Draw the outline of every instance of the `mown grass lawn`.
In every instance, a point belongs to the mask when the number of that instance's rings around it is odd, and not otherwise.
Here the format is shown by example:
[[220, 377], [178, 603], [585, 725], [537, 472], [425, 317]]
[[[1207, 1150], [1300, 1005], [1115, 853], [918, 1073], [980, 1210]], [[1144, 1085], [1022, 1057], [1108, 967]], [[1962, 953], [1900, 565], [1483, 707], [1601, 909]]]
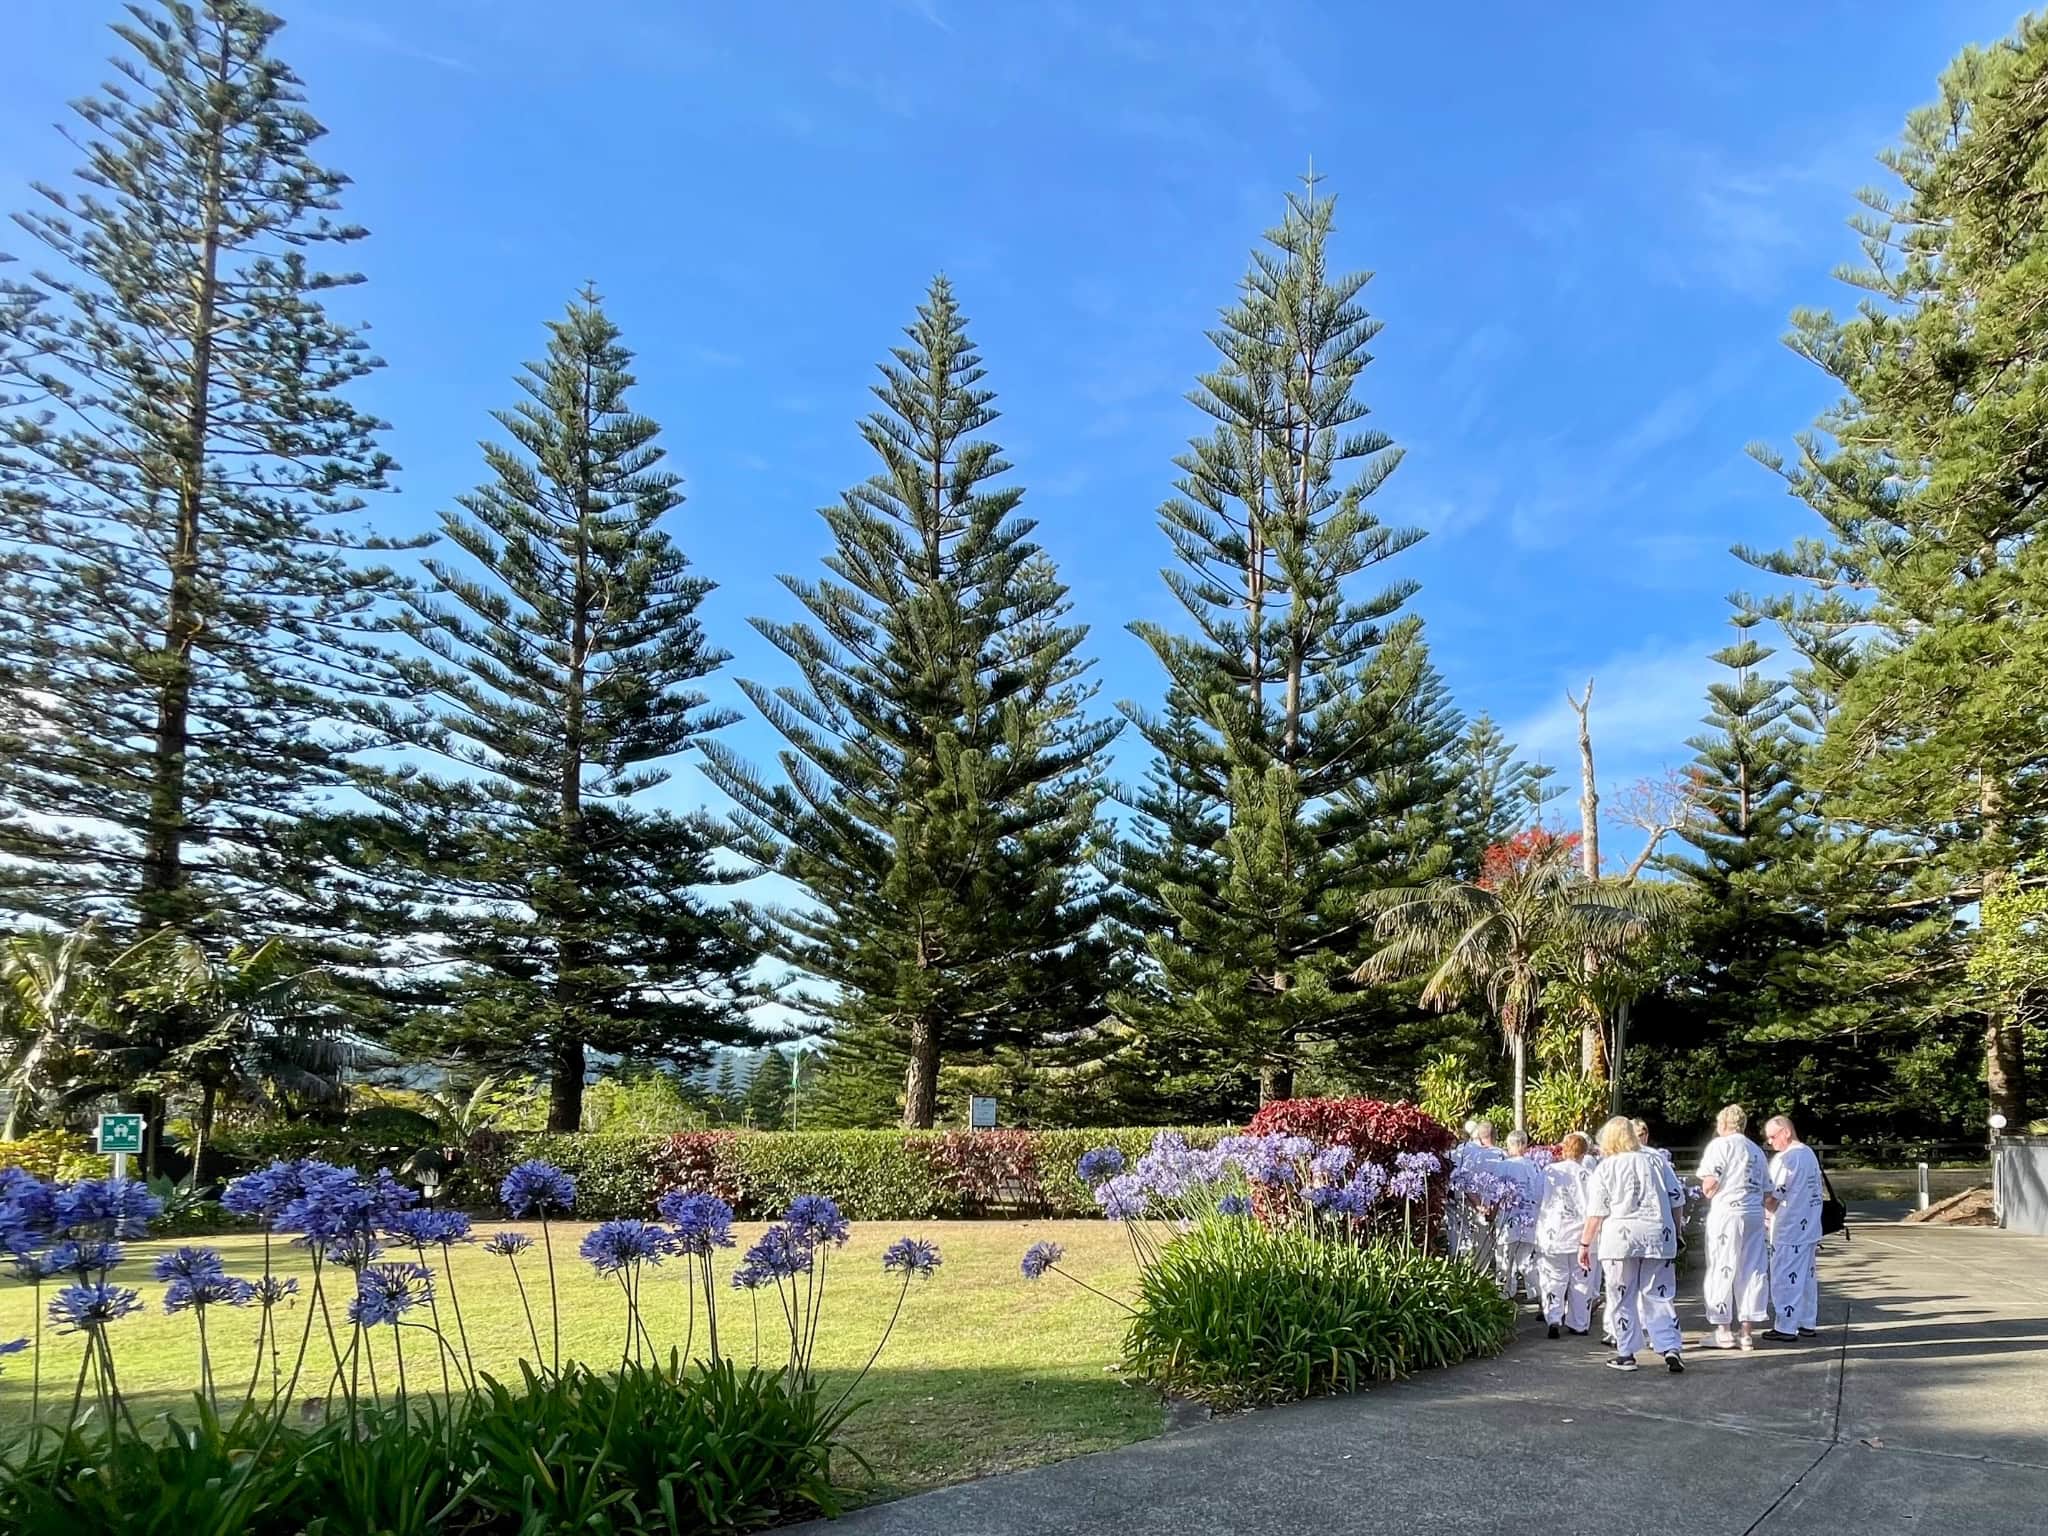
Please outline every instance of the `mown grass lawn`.
[[[929, 1282], [914, 1282], [894, 1336], [859, 1394], [866, 1403], [848, 1428], [848, 1442], [870, 1463], [871, 1474], [849, 1464], [840, 1474], [862, 1499], [879, 1498], [1119, 1445], [1158, 1433], [1164, 1416], [1155, 1393], [1124, 1384], [1115, 1373], [1124, 1314], [1055, 1275], [1033, 1284], [1020, 1276], [1017, 1261], [1029, 1243], [1048, 1238], [1066, 1246], [1066, 1269], [1113, 1294], [1128, 1294], [1137, 1277], [1122, 1230], [1105, 1222], [858, 1223], [847, 1246], [830, 1259], [828, 1300], [814, 1358], [828, 1387], [846, 1380], [873, 1351], [901, 1283], [879, 1269], [884, 1247], [906, 1233], [937, 1242], [944, 1264]], [[149, 1307], [111, 1329], [122, 1387], [140, 1416], [188, 1404], [197, 1378], [197, 1336], [190, 1315], [165, 1316], [148, 1265], [175, 1242], [133, 1244], [116, 1280], [139, 1289]], [[454, 1280], [479, 1370], [516, 1381], [519, 1361], [534, 1355], [526, 1319], [507, 1263], [470, 1246], [455, 1250]], [[618, 1283], [597, 1277], [575, 1254], [587, 1225], [553, 1226], [564, 1356], [596, 1363], [616, 1358], [626, 1333]], [[239, 1395], [254, 1368], [255, 1314], [215, 1308], [208, 1319], [221, 1392]], [[687, 1314], [679, 1267], [653, 1271], [643, 1288], [643, 1311], [658, 1348], [683, 1344]], [[78, 1341], [44, 1329], [43, 1406], [67, 1404], [80, 1359]], [[721, 1290], [721, 1345], [744, 1366], [753, 1360], [753, 1312], [747, 1292]], [[8, 1358], [0, 1384], [0, 1426], [25, 1426], [30, 1409], [31, 1361], [24, 1355]], [[520, 1266], [547, 1351], [547, 1281], [537, 1226], [510, 1223], [537, 1241]], [[0, 1280], [0, 1342], [29, 1332], [33, 1307], [29, 1286]], [[186, 1240], [220, 1249], [231, 1273], [253, 1278], [263, 1271], [260, 1236]], [[441, 1379], [429, 1339], [407, 1334], [407, 1363], [411, 1387], [439, 1390]], [[786, 1351], [786, 1333], [770, 1296], [760, 1316], [761, 1359], [770, 1365]], [[333, 1358], [317, 1326], [300, 1396], [324, 1392]], [[301, 1249], [273, 1242], [273, 1268], [309, 1284], [310, 1268]], [[338, 1325], [353, 1282], [330, 1266], [327, 1281]], [[306, 1315], [283, 1312], [287, 1375]], [[374, 1358], [387, 1395], [394, 1382], [388, 1342], [379, 1340]], [[721, 1256], [722, 1277], [762, 1228], [736, 1228], [740, 1248]], [[442, 1321], [452, 1339], [455, 1323], [442, 1286]], [[479, 1222], [480, 1238], [498, 1227]]]

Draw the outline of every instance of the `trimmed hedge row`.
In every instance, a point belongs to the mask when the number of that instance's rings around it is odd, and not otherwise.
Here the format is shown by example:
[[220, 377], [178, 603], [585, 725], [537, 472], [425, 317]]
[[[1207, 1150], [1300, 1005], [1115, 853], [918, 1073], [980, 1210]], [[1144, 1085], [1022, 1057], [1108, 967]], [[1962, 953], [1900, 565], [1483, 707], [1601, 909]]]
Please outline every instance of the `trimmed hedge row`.
[[[979, 1216], [994, 1210], [1058, 1217], [1092, 1216], [1098, 1208], [1074, 1169], [1083, 1152], [1113, 1144], [1133, 1160], [1150, 1146], [1160, 1127], [1087, 1130], [966, 1132], [838, 1131], [779, 1133], [698, 1130], [665, 1137], [486, 1133], [471, 1142], [453, 1196], [479, 1209], [494, 1205], [497, 1185], [512, 1165], [529, 1158], [544, 1158], [578, 1179], [577, 1216], [593, 1220], [649, 1215], [658, 1196], [674, 1188], [706, 1189], [729, 1201], [742, 1220], [775, 1217], [799, 1194], [828, 1192], [851, 1220], [913, 1220]], [[1232, 1133], [1228, 1127], [1176, 1128], [1192, 1145], [1207, 1146]]]

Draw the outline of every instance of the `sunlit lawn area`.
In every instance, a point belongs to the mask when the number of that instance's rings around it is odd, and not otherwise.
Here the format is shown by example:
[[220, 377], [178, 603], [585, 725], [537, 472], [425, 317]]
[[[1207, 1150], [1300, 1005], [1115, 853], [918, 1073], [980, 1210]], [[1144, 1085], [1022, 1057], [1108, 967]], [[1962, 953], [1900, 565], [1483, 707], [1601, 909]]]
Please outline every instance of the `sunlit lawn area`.
[[[871, 1484], [851, 1465], [842, 1472], [863, 1498], [884, 1496], [1122, 1444], [1158, 1432], [1163, 1414], [1154, 1393], [1124, 1385], [1114, 1373], [1123, 1313], [1054, 1275], [1034, 1284], [1021, 1277], [1017, 1261], [1028, 1244], [1049, 1237], [1067, 1248], [1066, 1269], [1113, 1294], [1125, 1294], [1137, 1277], [1121, 1227], [1099, 1222], [866, 1223], [830, 1261], [828, 1301], [815, 1357], [828, 1385], [846, 1380], [869, 1356], [895, 1302], [900, 1281], [879, 1269], [884, 1247], [906, 1233], [938, 1243], [944, 1264], [930, 1282], [914, 1282], [895, 1333], [860, 1393], [866, 1404], [849, 1428], [848, 1440], [872, 1466]], [[148, 1265], [173, 1242], [136, 1243], [115, 1278], [140, 1290], [149, 1308], [111, 1328], [122, 1387], [142, 1417], [186, 1402], [197, 1379], [197, 1336], [190, 1315], [165, 1316]], [[454, 1276], [478, 1369], [509, 1380], [534, 1349], [508, 1263], [469, 1245], [455, 1252]], [[599, 1278], [575, 1255], [585, 1225], [553, 1227], [564, 1355], [595, 1363], [616, 1358], [626, 1334], [618, 1282]], [[209, 1318], [219, 1390], [239, 1396], [253, 1370], [256, 1315], [215, 1308]], [[687, 1315], [680, 1268], [653, 1271], [643, 1289], [643, 1311], [658, 1348], [683, 1344]], [[77, 1341], [44, 1330], [43, 1401], [67, 1404], [80, 1359]], [[744, 1366], [753, 1360], [754, 1314], [747, 1292], [721, 1291], [721, 1345]], [[30, 1406], [31, 1363], [26, 1355], [11, 1358], [0, 1381], [0, 1425], [24, 1425]], [[520, 1268], [547, 1349], [547, 1274], [536, 1226], [513, 1224], [536, 1239]], [[30, 1332], [31, 1288], [0, 1281], [0, 1341]], [[221, 1249], [231, 1273], [253, 1278], [262, 1273], [262, 1238], [188, 1239]], [[442, 1384], [430, 1338], [407, 1332], [406, 1363], [413, 1390]], [[299, 1395], [320, 1395], [332, 1370], [332, 1355], [318, 1326]], [[787, 1335], [768, 1292], [760, 1318], [761, 1359], [773, 1364]], [[302, 1249], [273, 1243], [274, 1268], [311, 1283]], [[330, 1267], [327, 1275], [338, 1328], [353, 1281]], [[306, 1314], [300, 1309], [283, 1315], [287, 1374]], [[387, 1332], [374, 1355], [382, 1389], [391, 1392], [394, 1374]], [[761, 1228], [736, 1228], [740, 1248], [722, 1256], [724, 1274]], [[451, 1340], [456, 1332], [444, 1290], [441, 1317]]]

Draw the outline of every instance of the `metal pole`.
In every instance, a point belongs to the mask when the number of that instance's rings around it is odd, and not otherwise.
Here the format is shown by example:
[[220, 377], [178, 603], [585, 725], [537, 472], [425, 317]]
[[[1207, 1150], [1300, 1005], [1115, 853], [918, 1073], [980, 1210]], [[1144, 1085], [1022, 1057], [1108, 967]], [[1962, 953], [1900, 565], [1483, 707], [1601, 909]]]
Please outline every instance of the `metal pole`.
[[1924, 1161], [1917, 1164], [1917, 1210], [1926, 1211], [1930, 1204], [1930, 1194], [1929, 1165]]
[[113, 1177], [117, 1180], [127, 1180], [127, 1172], [128, 1154], [124, 1152], [114, 1152], [112, 1156]]

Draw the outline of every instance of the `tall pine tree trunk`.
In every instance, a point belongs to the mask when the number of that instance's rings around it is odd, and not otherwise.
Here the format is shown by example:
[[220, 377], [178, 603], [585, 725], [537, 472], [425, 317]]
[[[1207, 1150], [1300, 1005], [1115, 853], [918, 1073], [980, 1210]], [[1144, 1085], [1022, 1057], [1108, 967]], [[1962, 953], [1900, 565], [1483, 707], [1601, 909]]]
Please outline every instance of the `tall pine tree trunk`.
[[[1590, 708], [1595, 681], [1590, 677], [1582, 700], [1566, 695], [1578, 717], [1582, 778], [1580, 801], [1582, 871], [1588, 880], [1597, 881], [1601, 874], [1598, 820], [1598, 799], [1590, 724]], [[1580, 1033], [1582, 1078], [1594, 1081], [1606, 1079], [1609, 1070], [1606, 1054], [1606, 1022], [1590, 991], [1599, 968], [1599, 956], [1590, 945], [1583, 955], [1583, 966], [1589, 986]]]
[[550, 1089], [547, 1128], [551, 1133], [573, 1133], [580, 1129], [585, 1077], [585, 1050], [581, 1038], [572, 1031], [563, 1030], [554, 1041], [550, 1066]]
[[1262, 1107], [1273, 1102], [1292, 1098], [1294, 1093], [1294, 1072], [1291, 1065], [1277, 1060], [1269, 1060], [1261, 1066], [1260, 1083], [1260, 1102]]
[[[151, 789], [138, 903], [139, 927], [144, 934], [167, 927], [182, 929], [187, 916], [181, 896], [186, 880], [183, 857], [186, 828], [186, 780], [195, 643], [199, 632], [198, 595], [202, 505], [210, 424], [210, 381], [217, 300], [222, 149], [217, 125], [207, 151], [202, 207], [205, 219], [197, 275], [183, 456], [178, 471], [176, 526], [169, 558], [167, 604], [163, 635], [164, 677], [160, 679], [150, 767]], [[224, 82], [228, 65], [225, 31], [215, 73]]]
[[940, 1037], [936, 1019], [928, 1012], [918, 1012], [910, 1022], [908, 1062], [906, 1073], [903, 1125], [907, 1129], [931, 1129], [935, 1123], [937, 1090], [940, 1064]]
[[[582, 929], [589, 918], [579, 866], [582, 858], [581, 790], [585, 740], [586, 682], [590, 646], [589, 615], [592, 599], [586, 519], [592, 505], [594, 471], [587, 442], [580, 463], [571, 633], [564, 688], [558, 827], [565, 902], [557, 908], [556, 1036], [553, 1044], [548, 1129], [559, 1134], [580, 1131], [585, 1071], [585, 1050], [581, 1031], [583, 971], [587, 958]], [[585, 358], [581, 428], [587, 435], [595, 418], [594, 384]]]
[[[2008, 1127], [2017, 1130], [2027, 1123], [2027, 1089], [2022, 1028], [2012, 999], [1993, 993], [1988, 997], [1984, 1039], [1986, 1087], [1989, 1111], [2004, 1116]], [[2004, 829], [2004, 789], [1995, 775], [1980, 770], [1980, 804], [1982, 847], [1996, 850], [2002, 841]], [[1980, 907], [1997, 899], [2010, 874], [2001, 866], [1984, 868], [1979, 897]]]

